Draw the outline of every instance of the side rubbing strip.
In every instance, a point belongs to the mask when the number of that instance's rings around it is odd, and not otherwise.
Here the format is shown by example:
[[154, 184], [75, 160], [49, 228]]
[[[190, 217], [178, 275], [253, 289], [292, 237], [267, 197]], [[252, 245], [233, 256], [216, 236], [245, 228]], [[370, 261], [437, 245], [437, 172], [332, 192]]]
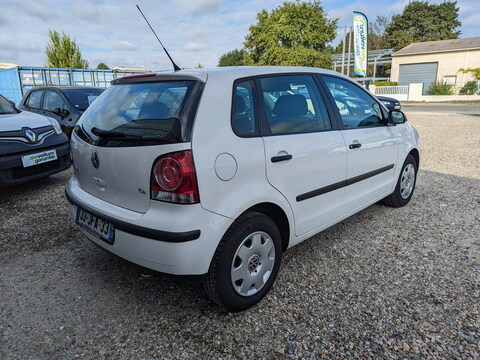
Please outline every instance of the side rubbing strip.
[[359, 182], [368, 178], [372, 177], [389, 170], [393, 168], [395, 166], [392, 164], [370, 172], [351, 178], [346, 180], [346, 186]]
[[393, 164], [369, 172], [349, 179], [320, 188], [300, 195], [296, 197], [296, 201], [298, 202], [312, 198], [341, 188], [364, 180], [377, 175], [394, 168]]
[[327, 193], [341, 188], [346, 186], [346, 181], [340, 181], [342, 182], [335, 183], [306, 193], [300, 195], [296, 197], [297, 202], [298, 202]]

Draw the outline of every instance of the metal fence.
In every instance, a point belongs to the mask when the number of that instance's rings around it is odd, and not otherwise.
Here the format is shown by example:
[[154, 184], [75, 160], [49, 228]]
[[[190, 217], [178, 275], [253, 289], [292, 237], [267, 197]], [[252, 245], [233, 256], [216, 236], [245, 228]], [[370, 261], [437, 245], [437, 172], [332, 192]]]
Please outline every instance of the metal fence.
[[0, 93], [18, 104], [25, 93], [31, 88], [41, 86], [92, 86], [106, 88], [109, 86], [111, 81], [119, 77], [144, 73], [147, 72], [122, 70], [121, 71], [111, 70], [83, 69], [42, 68], [40, 67], [16, 67], [0, 71]]
[[397, 100], [404, 101], [408, 100], [409, 86], [407, 85], [405, 86], [376, 86], [374, 90], [375, 95], [390, 96], [396, 98]]

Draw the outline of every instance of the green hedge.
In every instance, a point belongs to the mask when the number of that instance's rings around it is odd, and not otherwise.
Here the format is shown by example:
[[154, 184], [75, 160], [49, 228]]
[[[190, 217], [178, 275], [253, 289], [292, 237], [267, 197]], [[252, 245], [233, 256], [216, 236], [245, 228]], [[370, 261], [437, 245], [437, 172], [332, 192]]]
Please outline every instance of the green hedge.
[[478, 91], [479, 90], [478, 83], [475, 81], [469, 81], [460, 89], [459, 94], [462, 95], [475, 95]]
[[398, 82], [390, 81], [384, 80], [386, 81], [375, 81], [370, 83], [370, 85], [381, 86], [398, 86]]
[[452, 95], [454, 86], [453, 85], [439, 82], [438, 82], [431, 85], [428, 90], [428, 95]]

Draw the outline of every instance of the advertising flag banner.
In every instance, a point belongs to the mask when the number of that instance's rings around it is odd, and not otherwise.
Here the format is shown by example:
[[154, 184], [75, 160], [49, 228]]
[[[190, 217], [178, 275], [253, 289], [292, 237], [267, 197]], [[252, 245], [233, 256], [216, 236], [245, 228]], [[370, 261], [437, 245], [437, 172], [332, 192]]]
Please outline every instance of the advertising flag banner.
[[353, 11], [354, 43], [354, 75], [363, 76], [365, 77], [367, 74], [367, 54], [368, 32], [368, 18], [361, 12]]

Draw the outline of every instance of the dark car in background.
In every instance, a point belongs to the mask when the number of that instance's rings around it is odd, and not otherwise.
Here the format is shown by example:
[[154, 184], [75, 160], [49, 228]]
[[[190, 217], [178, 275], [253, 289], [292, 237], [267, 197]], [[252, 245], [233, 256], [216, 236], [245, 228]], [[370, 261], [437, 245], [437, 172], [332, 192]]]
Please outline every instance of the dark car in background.
[[0, 188], [14, 185], [46, 177], [66, 169], [71, 165], [69, 139], [63, 132], [57, 120], [47, 116], [17, 109], [13, 103], [0, 95]]
[[56, 119], [60, 124], [64, 133], [69, 136], [78, 120], [83, 113], [88, 107], [104, 90], [103, 88], [82, 86], [50, 86], [48, 87], [39, 87], [29, 90], [20, 101], [19, 108], [28, 111], [48, 116]]
[[388, 97], [380, 96], [376, 96], [379, 101], [389, 110], [399, 110], [401, 109], [401, 105], [399, 101], [396, 99]]

